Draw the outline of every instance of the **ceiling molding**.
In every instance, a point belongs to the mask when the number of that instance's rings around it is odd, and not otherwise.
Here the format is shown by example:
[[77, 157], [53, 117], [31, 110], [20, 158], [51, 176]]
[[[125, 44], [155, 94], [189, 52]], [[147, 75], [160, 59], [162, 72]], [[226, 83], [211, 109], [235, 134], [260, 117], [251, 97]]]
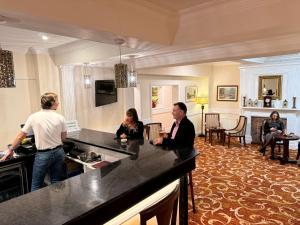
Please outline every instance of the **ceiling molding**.
[[250, 65], [242, 65], [241, 64], [240, 69], [257, 68], [266, 67], [285, 66], [289, 66], [293, 65], [296, 66], [300, 66], [300, 59], [294, 59], [296, 60], [292, 60], [284, 62], [277, 62], [267, 63], [252, 65], [254, 64]]
[[194, 64], [210, 62], [227, 61], [237, 60], [247, 58], [265, 56], [280, 55], [292, 53], [296, 53], [300, 52], [300, 34], [295, 34], [279, 37], [275, 37], [271, 39], [248, 41], [244, 42], [221, 45], [204, 48], [198, 48], [186, 50], [179, 50], [174, 52], [144, 57], [136, 59], [136, 68], [151, 68], [165, 66], [172, 66]]
[[29, 49], [29, 47], [15, 46], [5, 45], [1, 45], [2, 49], [8, 50], [14, 52], [14, 53], [27, 54], [29, 51], [32, 54], [49, 54], [49, 53], [48, 49], [38, 49], [30, 47]]
[[158, 12], [160, 13], [167, 14], [171, 16], [176, 16], [178, 15], [178, 11], [165, 8], [151, 2], [146, 0], [131, 0], [131, 2], [142, 6]]
[[[179, 14], [181, 15], [195, 12], [200, 10], [204, 10], [203, 9], [212, 7], [212, 8], [216, 6], [216, 5], [220, 5], [225, 3], [227, 4], [229, 3], [228, 0], [211, 0], [206, 2], [205, 2], [188, 8], [179, 10]], [[236, 0], [232, 0], [230, 1], [234, 1]]]

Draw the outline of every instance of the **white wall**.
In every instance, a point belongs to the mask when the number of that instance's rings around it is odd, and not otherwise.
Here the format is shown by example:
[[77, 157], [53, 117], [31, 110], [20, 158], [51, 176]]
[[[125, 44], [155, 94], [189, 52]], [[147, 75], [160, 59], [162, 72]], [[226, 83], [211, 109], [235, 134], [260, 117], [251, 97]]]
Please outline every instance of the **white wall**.
[[92, 88], [84, 88], [83, 78], [82, 71], [82, 67], [76, 66], [74, 72], [75, 97], [76, 109], [76, 114], [78, 122], [80, 127], [109, 132], [115, 133], [117, 128], [122, 122], [125, 116], [125, 113], [127, 109], [134, 106], [134, 88], [130, 88], [118, 89], [118, 102], [102, 106], [95, 107], [95, 80], [114, 80], [114, 73], [112, 68], [108, 68], [94, 67], [91, 70], [92, 84]]
[[[245, 66], [241, 68], [241, 96], [245, 96], [252, 99], [258, 99], [258, 88], [259, 76], [276, 75], [282, 75], [282, 100], [279, 101], [279, 108], [282, 108], [282, 101], [287, 98], [288, 102], [288, 108], [292, 108], [292, 97], [294, 96], [297, 98], [296, 103], [296, 108], [300, 110], [300, 92], [299, 88], [300, 78], [300, 62], [295, 64], [295, 63], [273, 64], [267, 64], [255, 66]], [[287, 131], [297, 133], [295, 134], [300, 134], [300, 111], [288, 111], [279, 109], [280, 116], [287, 118]], [[251, 140], [251, 134], [250, 136], [251, 128], [251, 115], [255, 116], [260, 115], [266, 117], [268, 117], [272, 110], [250, 110], [244, 109], [243, 113], [248, 116], [249, 124], [247, 131], [247, 137], [250, 142]], [[296, 143], [291, 143], [291, 145], [294, 149], [296, 147]]]
[[278, 75], [282, 75], [282, 98], [281, 102], [286, 99], [289, 103], [289, 108], [293, 107], [292, 106], [292, 98], [293, 96], [297, 97], [296, 106], [300, 109], [300, 98], [299, 100], [300, 94], [299, 88], [300, 76], [300, 62], [298, 63], [272, 64], [267, 65], [267, 64], [256, 66], [241, 67], [241, 96], [246, 96], [248, 100], [249, 98], [254, 99], [258, 99], [258, 84], [259, 76]]

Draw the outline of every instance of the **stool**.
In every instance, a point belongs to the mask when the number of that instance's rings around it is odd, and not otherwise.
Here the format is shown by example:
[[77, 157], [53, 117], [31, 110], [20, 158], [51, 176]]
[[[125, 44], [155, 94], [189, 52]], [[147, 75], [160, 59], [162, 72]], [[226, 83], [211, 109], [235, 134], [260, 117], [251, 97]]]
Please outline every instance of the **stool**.
[[298, 142], [298, 150], [296, 158], [296, 160], [298, 160], [300, 156], [300, 142]]
[[197, 212], [196, 211], [194, 199], [193, 183], [192, 178], [192, 171], [190, 171], [189, 174], [189, 184], [191, 193], [192, 205], [193, 209], [193, 213]]
[[171, 225], [176, 225], [177, 210], [178, 202], [179, 190], [179, 186], [178, 184], [172, 193], [171, 193], [165, 198], [151, 207], [140, 212], [140, 224], [142, 225], [146, 225], [147, 221], [156, 216], [158, 225], [169, 225], [171, 219]]

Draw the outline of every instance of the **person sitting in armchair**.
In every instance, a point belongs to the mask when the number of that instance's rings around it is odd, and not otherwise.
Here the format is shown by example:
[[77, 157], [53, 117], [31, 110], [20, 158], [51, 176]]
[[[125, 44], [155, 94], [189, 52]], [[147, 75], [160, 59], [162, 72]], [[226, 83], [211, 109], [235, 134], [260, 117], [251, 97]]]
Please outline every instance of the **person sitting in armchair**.
[[269, 144], [271, 147], [271, 159], [274, 159], [274, 151], [276, 143], [276, 138], [284, 132], [285, 132], [285, 128], [283, 123], [281, 119], [280, 118], [279, 114], [277, 111], [273, 111], [270, 115], [270, 118], [266, 120], [263, 126], [264, 136], [264, 141], [260, 150], [260, 152], [264, 153], [266, 149], [266, 148]]

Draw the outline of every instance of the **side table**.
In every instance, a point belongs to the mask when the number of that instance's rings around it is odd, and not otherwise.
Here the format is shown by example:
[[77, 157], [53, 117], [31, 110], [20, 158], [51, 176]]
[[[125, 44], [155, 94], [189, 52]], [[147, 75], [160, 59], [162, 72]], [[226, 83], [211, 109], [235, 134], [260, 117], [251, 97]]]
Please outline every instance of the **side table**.
[[225, 129], [221, 127], [217, 127], [219, 128], [209, 128], [209, 142], [212, 146], [213, 142], [212, 141], [213, 132], [214, 133], [218, 134], [216, 135], [220, 137], [220, 144], [221, 142], [224, 146], [225, 140]]

